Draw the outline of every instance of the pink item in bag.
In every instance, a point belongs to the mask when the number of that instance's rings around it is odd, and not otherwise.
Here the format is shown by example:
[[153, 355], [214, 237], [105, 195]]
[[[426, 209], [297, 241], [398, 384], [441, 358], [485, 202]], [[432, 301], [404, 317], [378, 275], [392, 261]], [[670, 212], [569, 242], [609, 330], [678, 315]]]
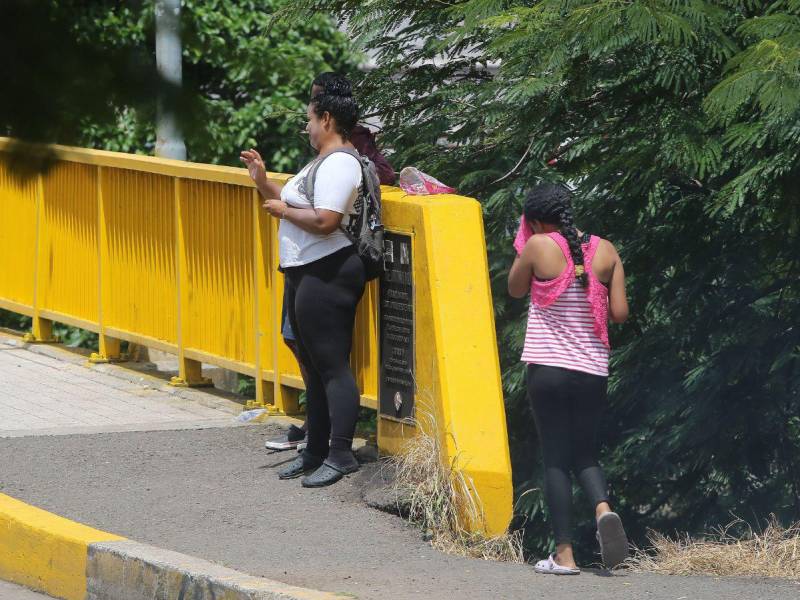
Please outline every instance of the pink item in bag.
[[424, 173], [413, 167], [406, 167], [401, 170], [399, 177], [399, 185], [408, 195], [424, 195], [454, 193], [457, 190], [444, 184], [431, 176]]

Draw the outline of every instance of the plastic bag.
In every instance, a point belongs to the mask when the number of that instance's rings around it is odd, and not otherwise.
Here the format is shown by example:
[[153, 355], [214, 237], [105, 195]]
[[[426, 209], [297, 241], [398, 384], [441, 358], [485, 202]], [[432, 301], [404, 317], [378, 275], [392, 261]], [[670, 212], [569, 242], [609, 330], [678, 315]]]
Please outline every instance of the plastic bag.
[[244, 411], [236, 417], [236, 421], [239, 422], [244, 423], [253, 421], [257, 422], [261, 422], [264, 418], [268, 416], [267, 411], [262, 408], [257, 409], [253, 409]]
[[406, 167], [401, 170], [399, 177], [399, 185], [408, 195], [424, 195], [454, 193], [455, 189], [446, 185], [429, 175], [424, 173], [413, 167]]

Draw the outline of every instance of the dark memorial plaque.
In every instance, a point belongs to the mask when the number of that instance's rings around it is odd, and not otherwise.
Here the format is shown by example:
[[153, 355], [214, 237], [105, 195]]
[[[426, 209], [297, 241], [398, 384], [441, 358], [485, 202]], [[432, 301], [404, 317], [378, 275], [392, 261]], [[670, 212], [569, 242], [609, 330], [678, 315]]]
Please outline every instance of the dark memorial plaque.
[[381, 277], [379, 318], [380, 336], [380, 360], [379, 415], [402, 420], [412, 419], [414, 415], [415, 376], [414, 307], [412, 256], [412, 235], [387, 232], [384, 237], [385, 271]]

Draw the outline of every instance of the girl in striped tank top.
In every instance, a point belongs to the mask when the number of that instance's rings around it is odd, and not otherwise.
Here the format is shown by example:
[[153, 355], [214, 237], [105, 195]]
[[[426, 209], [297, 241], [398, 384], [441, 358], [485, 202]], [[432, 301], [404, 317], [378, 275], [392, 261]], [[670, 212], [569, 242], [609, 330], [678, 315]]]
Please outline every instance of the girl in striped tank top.
[[571, 533], [572, 474], [576, 476], [594, 507], [602, 559], [607, 568], [614, 568], [627, 557], [628, 544], [619, 516], [611, 511], [604, 474], [598, 463], [596, 430], [606, 402], [609, 350], [607, 320], [622, 323], [628, 316], [623, 265], [615, 248], [609, 241], [578, 231], [574, 224], [569, 190], [560, 185], [543, 183], [529, 192], [515, 245], [518, 255], [510, 270], [508, 284], [510, 295], [519, 298], [531, 293], [531, 300], [522, 360], [527, 364], [527, 395], [533, 411], [542, 451], [545, 473], [544, 491], [555, 536], [556, 552], [535, 566], [537, 572], [560, 574], [579, 574], [572, 552]]

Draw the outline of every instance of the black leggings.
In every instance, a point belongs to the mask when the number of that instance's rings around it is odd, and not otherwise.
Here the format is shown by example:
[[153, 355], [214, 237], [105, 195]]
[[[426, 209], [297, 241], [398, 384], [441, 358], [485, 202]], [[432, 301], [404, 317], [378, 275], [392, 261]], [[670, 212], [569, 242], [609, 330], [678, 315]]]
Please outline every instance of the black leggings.
[[353, 458], [350, 452], [360, 404], [360, 394], [349, 364], [356, 308], [365, 288], [365, 272], [363, 263], [351, 245], [309, 264], [297, 267], [285, 268], [289, 320], [295, 335], [299, 356], [306, 370], [306, 412], [308, 431], [307, 453], [322, 458], [330, 457], [333, 462], [351, 462]]
[[601, 414], [606, 406], [607, 378], [563, 368], [529, 364], [527, 371], [527, 395], [533, 411], [541, 446], [545, 471], [545, 497], [550, 514], [557, 544], [570, 543], [572, 526], [571, 520], [572, 486], [571, 472], [575, 474], [593, 507], [608, 500], [605, 477], [598, 463], [596, 434]]

